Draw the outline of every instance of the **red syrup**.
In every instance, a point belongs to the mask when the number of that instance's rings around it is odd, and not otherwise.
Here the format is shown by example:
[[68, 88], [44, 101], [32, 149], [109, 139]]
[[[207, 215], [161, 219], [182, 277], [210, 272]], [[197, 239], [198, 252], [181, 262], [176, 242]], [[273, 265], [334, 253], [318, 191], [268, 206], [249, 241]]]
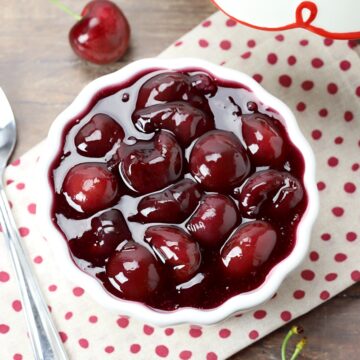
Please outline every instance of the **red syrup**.
[[272, 268], [291, 253], [296, 242], [297, 227], [307, 207], [307, 196], [303, 185], [304, 167], [303, 156], [290, 140], [281, 117], [277, 111], [259, 101], [251, 89], [239, 83], [217, 78], [202, 69], [189, 69], [175, 72], [159, 69], [149, 69], [123, 83], [99, 91], [81, 114], [70, 120], [63, 131], [61, 148], [49, 171], [49, 180], [53, 190], [52, 220], [67, 242], [74, 262], [83, 271], [101, 282], [107, 292], [118, 298], [142, 302], [153, 308], [168, 311], [183, 307], [210, 309], [218, 306], [235, 295], [255, 289], [261, 285]]

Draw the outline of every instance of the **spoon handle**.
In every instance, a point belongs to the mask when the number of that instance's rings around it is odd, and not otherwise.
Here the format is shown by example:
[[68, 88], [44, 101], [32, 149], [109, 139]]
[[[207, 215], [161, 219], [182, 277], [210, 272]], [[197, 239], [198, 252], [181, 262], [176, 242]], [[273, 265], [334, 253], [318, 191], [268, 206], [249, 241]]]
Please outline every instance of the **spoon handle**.
[[52, 320], [47, 306], [45, 302], [38, 283], [23, 247], [18, 233], [16, 224], [12, 214], [10, 208], [3, 186], [0, 181], [0, 222], [5, 240], [9, 249], [11, 259], [18, 281], [27, 322], [29, 335], [35, 360], [66, 360], [68, 359], [57, 331]]

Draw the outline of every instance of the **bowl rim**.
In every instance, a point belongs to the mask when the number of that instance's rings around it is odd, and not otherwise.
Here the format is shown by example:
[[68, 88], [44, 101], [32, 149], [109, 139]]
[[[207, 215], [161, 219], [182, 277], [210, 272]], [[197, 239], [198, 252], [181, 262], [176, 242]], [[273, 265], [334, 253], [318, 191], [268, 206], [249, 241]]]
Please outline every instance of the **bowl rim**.
[[[69, 106], [58, 115], [52, 124], [43, 147], [46, 151], [40, 156], [38, 167], [38, 194], [40, 194], [37, 209], [37, 219], [39, 228], [46, 239], [51, 239], [51, 247], [59, 266], [71, 281], [80, 285], [96, 300], [104, 306], [126, 316], [133, 316], [156, 325], [167, 326], [185, 323], [204, 325], [214, 324], [236, 313], [248, 311], [271, 298], [277, 291], [285, 277], [289, 275], [302, 261], [305, 257], [309, 247], [311, 230], [316, 218], [319, 208], [319, 201], [315, 178], [315, 157], [309, 144], [300, 130], [295, 117], [287, 105], [269, 93], [251, 77], [239, 71], [213, 64], [207, 61], [194, 58], [181, 58], [171, 59], [149, 58], [133, 62], [117, 71], [97, 78], [84, 87]], [[180, 70], [192, 68], [203, 69], [223, 79], [239, 82], [249, 87], [261, 101], [275, 109], [280, 113], [284, 120], [290, 139], [303, 155], [305, 164], [305, 169], [303, 178], [305, 189], [308, 195], [308, 206], [298, 226], [296, 234], [297, 241], [293, 250], [286, 258], [272, 268], [265, 280], [259, 287], [249, 292], [239, 294], [232, 297], [216, 308], [208, 309], [198, 309], [186, 307], [170, 311], [163, 311], [149, 307], [142, 303], [115, 298], [106, 292], [98, 281], [78, 268], [71, 259], [69, 249], [63, 236], [53, 223], [50, 216], [53, 198], [48, 176], [50, 166], [58, 152], [61, 145], [61, 135], [68, 122], [82, 112], [91, 101], [93, 97], [100, 89], [121, 83], [144, 70], [157, 68], [171, 70]]]

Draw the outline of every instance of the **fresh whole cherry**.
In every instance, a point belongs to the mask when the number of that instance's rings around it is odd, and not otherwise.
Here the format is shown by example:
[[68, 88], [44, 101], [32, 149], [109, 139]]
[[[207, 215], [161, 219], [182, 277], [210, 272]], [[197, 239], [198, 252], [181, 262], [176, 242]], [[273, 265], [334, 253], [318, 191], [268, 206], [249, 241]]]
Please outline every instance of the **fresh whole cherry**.
[[69, 241], [69, 245], [72, 252], [77, 258], [83, 259], [88, 261], [95, 265], [102, 266], [105, 261], [114, 251], [118, 245], [125, 241], [130, 241], [132, 236], [125, 220], [122, 214], [119, 210], [113, 209], [105, 212], [91, 219], [91, 229], [86, 231], [80, 236]]
[[234, 195], [239, 201], [240, 209], [244, 217], [254, 218], [258, 216], [264, 216], [275, 219], [280, 219], [288, 216], [293, 212], [304, 197], [304, 191], [300, 182], [288, 172], [282, 172], [270, 169], [254, 173], [251, 177], [249, 177], [241, 189], [235, 188]]
[[159, 287], [161, 279], [159, 269], [158, 262], [148, 249], [141, 245], [133, 241], [128, 241], [120, 250], [115, 252], [109, 259], [106, 265], [106, 275], [110, 284], [120, 295], [124, 299], [139, 301], [144, 301], [154, 294]]
[[128, 47], [130, 35], [130, 28], [126, 17], [116, 4], [108, 0], [93, 0], [86, 5], [82, 11], [80, 20], [71, 28], [69, 35], [69, 41], [75, 53], [80, 57], [88, 61], [98, 64], [106, 64], [114, 62], [120, 59], [125, 53]]
[[214, 247], [222, 245], [229, 235], [239, 222], [238, 210], [234, 201], [227, 196], [220, 194], [208, 194], [203, 197], [199, 206], [186, 225], [187, 229], [191, 233], [193, 238], [198, 241], [201, 246], [206, 247]]
[[268, 260], [278, 240], [278, 236], [276, 231], [270, 223], [263, 221], [252, 221], [241, 225], [231, 237], [221, 250], [221, 257], [225, 274], [234, 280], [248, 276], [255, 271]]
[[285, 157], [285, 144], [281, 132], [282, 125], [279, 121], [264, 114], [254, 112], [256, 113], [250, 114], [242, 115], [242, 133], [245, 144], [246, 143], [250, 159], [253, 165], [258, 166], [269, 166], [276, 167], [281, 165]]
[[75, 137], [75, 143], [77, 150], [81, 155], [89, 157], [102, 157], [113, 148], [113, 146], [123, 140], [124, 136], [125, 136], [123, 128], [113, 119], [109, 116], [105, 114], [97, 114], [92, 117], [90, 121], [81, 128]]
[[190, 179], [184, 179], [160, 192], [148, 195], [141, 199], [137, 207], [138, 213], [129, 217], [128, 220], [143, 223], [159, 222], [164, 223], [181, 223], [191, 214], [196, 207], [201, 197], [199, 185]]
[[190, 170], [195, 179], [208, 191], [223, 192], [230, 192], [232, 188], [239, 186], [248, 175], [250, 171], [250, 162], [244, 149], [239, 139], [231, 132], [220, 130], [213, 130], [201, 136], [196, 142], [190, 154]]
[[181, 148], [173, 135], [165, 131], [161, 131], [150, 140], [143, 140], [139, 141], [133, 145], [122, 143], [118, 151], [118, 156], [120, 160], [119, 170], [122, 177], [130, 188], [134, 191], [143, 194], [159, 190], [172, 183], [178, 179], [182, 173], [183, 161], [183, 153]]
[[201, 261], [201, 256], [200, 249], [197, 243], [185, 232], [182, 229], [175, 226], [164, 226], [158, 225], [149, 227], [145, 232], [145, 242], [149, 243], [160, 260], [170, 269], [174, 279], [179, 283], [189, 280], [196, 272], [199, 269]]
[[163, 104], [155, 105], [138, 110], [133, 113], [132, 118], [135, 125], [138, 130], [146, 133], [150, 133], [160, 129], [165, 129], [172, 132], [182, 146], [187, 147], [192, 141], [208, 131], [213, 130], [215, 126], [213, 117], [199, 109], [194, 107], [186, 102], [182, 101], [176, 101]]
[[70, 206], [79, 212], [88, 213], [94, 213], [108, 207], [113, 204], [118, 197], [120, 188], [119, 181], [115, 175], [108, 170], [105, 164], [99, 163], [81, 163], [70, 169], [65, 178], [63, 185], [62, 190]]

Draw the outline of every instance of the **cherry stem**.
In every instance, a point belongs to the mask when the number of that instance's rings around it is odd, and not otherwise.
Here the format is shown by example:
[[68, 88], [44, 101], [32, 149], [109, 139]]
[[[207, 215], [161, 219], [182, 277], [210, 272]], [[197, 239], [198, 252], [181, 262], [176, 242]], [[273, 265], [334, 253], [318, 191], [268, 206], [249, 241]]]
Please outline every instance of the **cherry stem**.
[[48, 0], [50, 1], [60, 9], [77, 20], [79, 21], [83, 18], [78, 14], [74, 12], [59, 0]]
[[291, 360], [296, 360], [296, 359], [301, 352], [305, 346], [307, 341], [305, 337], [304, 336], [296, 345], [296, 347], [294, 352], [290, 359]]
[[[296, 326], [292, 326], [292, 327], [287, 334], [284, 339], [282, 343], [281, 350], [281, 358], [282, 360], [286, 360], [286, 355], [287, 345], [290, 339], [293, 335], [295, 335], [299, 334], [303, 332], [303, 328]], [[306, 338], [304, 338], [299, 342], [297, 343], [296, 348], [290, 360], [295, 360], [298, 356], [304, 347], [306, 343]]]

